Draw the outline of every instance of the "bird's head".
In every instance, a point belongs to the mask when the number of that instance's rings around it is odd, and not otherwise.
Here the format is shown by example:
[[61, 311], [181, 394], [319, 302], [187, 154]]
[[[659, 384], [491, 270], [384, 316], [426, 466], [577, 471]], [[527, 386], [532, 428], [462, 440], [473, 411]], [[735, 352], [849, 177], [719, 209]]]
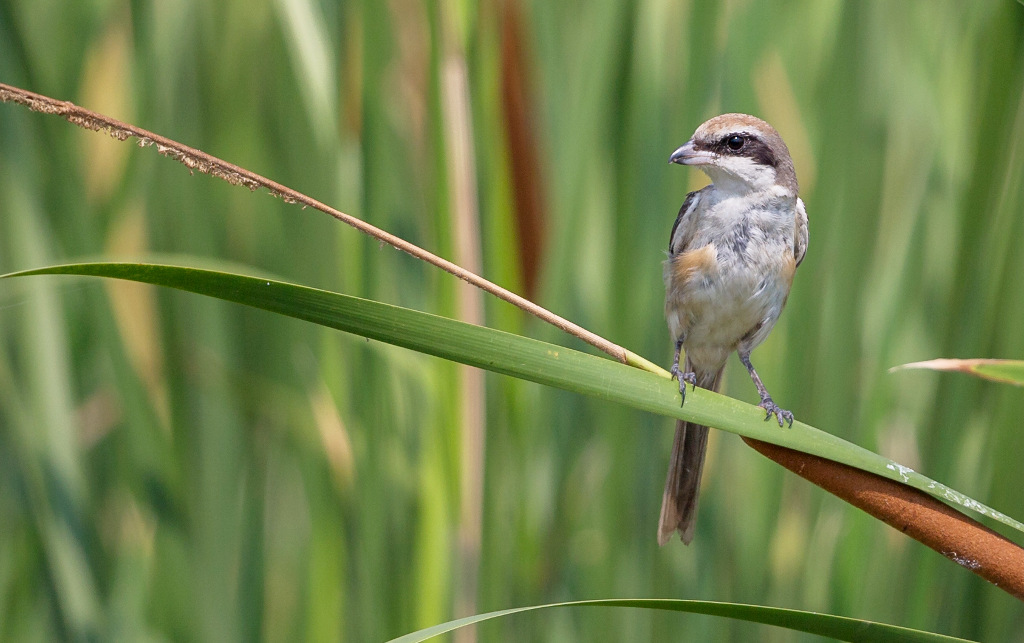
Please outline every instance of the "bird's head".
[[726, 189], [759, 190], [778, 186], [796, 196], [798, 189], [797, 179], [788, 148], [776, 130], [763, 120], [744, 114], [732, 113], [714, 117], [699, 126], [690, 140], [671, 154], [670, 162], [698, 167], [708, 175], [716, 186]]

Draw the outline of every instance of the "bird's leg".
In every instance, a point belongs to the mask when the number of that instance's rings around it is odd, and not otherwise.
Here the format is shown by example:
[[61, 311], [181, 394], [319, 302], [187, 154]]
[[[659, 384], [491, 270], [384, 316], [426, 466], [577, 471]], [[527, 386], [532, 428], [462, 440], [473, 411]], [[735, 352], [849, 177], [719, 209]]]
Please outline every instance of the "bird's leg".
[[685, 384], [690, 383], [692, 388], [696, 389], [696, 376], [695, 372], [682, 372], [679, 365], [681, 351], [684, 339], [681, 337], [675, 341], [675, 350], [673, 363], [670, 371], [673, 377], [678, 380], [680, 393], [682, 398], [681, 405], [685, 403]]
[[747, 369], [754, 383], [758, 390], [761, 400], [759, 406], [766, 410], [766, 414], [765, 421], [769, 420], [774, 413], [775, 416], [781, 428], [786, 420], [791, 427], [794, 420], [793, 413], [778, 406], [772, 399], [766, 388], [762, 382], [750, 360], [750, 356], [749, 351], [744, 351], [740, 350], [739, 355], [741, 361]]

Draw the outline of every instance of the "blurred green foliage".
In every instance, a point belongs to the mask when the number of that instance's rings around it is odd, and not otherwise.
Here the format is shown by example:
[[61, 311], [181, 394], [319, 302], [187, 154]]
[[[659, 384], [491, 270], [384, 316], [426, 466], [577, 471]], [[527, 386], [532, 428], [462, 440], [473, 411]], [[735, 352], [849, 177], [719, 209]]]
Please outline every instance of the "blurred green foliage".
[[[301, 0], [199, 2], [0, 0], [0, 80], [110, 114], [250, 168], [440, 253], [454, 257], [452, 125], [445, 120], [447, 64], [465, 59], [474, 161], [484, 276], [520, 291], [530, 284], [520, 238], [537, 235], [537, 301], [656, 362], [668, 363], [671, 348], [662, 317], [661, 262], [676, 209], [701, 177], [665, 162], [701, 121], [725, 110], [752, 112], [773, 123], [792, 148], [810, 218], [811, 244], [780, 325], [753, 358], [774, 396], [802, 420], [887, 455], [1019, 518], [1024, 517], [1024, 398], [1018, 389], [942, 373], [885, 373], [889, 366], [933, 357], [1024, 357], [1024, 251], [1024, 6], [1008, 0], [974, 2], [561, 2], [369, 0], [342, 4]], [[133, 284], [35, 278], [0, 286], [0, 639], [86, 638], [136, 640], [379, 640], [453, 618], [473, 567], [460, 528], [464, 379], [451, 363], [241, 307]], [[695, 543], [657, 548], [655, 530], [672, 430], [669, 420], [488, 374], [477, 612], [550, 601], [611, 597], [669, 597], [759, 603], [834, 613], [986, 640], [1015, 640], [1024, 629], [1024, 607], [998, 589], [768, 462], [733, 438], [713, 433]], [[240, 262], [293, 281], [454, 316], [460, 283], [327, 218], [187, 171], [160, 156], [10, 105], [0, 106], [0, 272], [87, 256], [135, 257], [157, 251]], [[791, 633], [697, 616], [590, 608], [520, 616], [479, 626], [480, 640], [661, 640], [685, 631], [695, 640], [803, 640]], [[485, 302], [490, 326], [580, 347], [501, 302]], [[750, 401], [756, 397], [738, 362], [730, 365], [726, 392]], [[514, 75], [522, 81], [519, 111], [507, 90]], [[521, 176], [541, 192], [526, 203]]]

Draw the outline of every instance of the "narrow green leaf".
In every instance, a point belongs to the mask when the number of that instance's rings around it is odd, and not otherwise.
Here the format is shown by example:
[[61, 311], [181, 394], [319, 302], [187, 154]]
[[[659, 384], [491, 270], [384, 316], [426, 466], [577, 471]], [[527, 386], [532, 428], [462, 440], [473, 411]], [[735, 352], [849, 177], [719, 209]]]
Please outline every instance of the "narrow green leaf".
[[912, 643], [966, 641], [959, 638], [857, 619], [797, 610], [743, 604], [690, 600], [666, 599], [603, 599], [556, 603], [501, 610], [458, 619], [414, 632], [392, 640], [388, 643], [417, 643], [468, 625], [513, 614], [556, 607], [581, 607], [585, 606], [638, 608], [701, 614], [723, 617], [776, 626], [845, 641], [872, 642], [908, 642]]
[[905, 364], [891, 368], [890, 372], [901, 370], [917, 369], [943, 371], [955, 371], [998, 382], [1013, 384], [1019, 386], [1024, 386], [1024, 361], [1018, 360], [992, 359], [935, 359], [932, 360]]
[[1024, 533], [1024, 524], [907, 467], [799, 421], [784, 429], [764, 420], [763, 409], [700, 388], [687, 393], [686, 404], [680, 407], [678, 387], [674, 381], [616, 362], [549, 343], [391, 305], [274, 280], [203, 269], [168, 265], [112, 262], [58, 265], [8, 274], [3, 277], [51, 274], [66, 274], [109, 277], [169, 287], [252, 306], [496, 372], [622, 404], [661, 415], [683, 419], [833, 460], [912, 486], [939, 499], [966, 507]]

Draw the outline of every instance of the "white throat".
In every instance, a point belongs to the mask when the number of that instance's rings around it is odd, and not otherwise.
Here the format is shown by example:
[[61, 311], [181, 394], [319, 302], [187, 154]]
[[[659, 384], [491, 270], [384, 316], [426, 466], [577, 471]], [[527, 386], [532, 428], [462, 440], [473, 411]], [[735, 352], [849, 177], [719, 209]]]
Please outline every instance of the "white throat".
[[777, 187], [776, 180], [776, 172], [774, 168], [756, 163], [752, 159], [745, 157], [731, 157], [719, 156], [714, 164], [703, 165], [699, 168], [704, 171], [719, 190], [730, 193], [739, 194], [762, 191]]

